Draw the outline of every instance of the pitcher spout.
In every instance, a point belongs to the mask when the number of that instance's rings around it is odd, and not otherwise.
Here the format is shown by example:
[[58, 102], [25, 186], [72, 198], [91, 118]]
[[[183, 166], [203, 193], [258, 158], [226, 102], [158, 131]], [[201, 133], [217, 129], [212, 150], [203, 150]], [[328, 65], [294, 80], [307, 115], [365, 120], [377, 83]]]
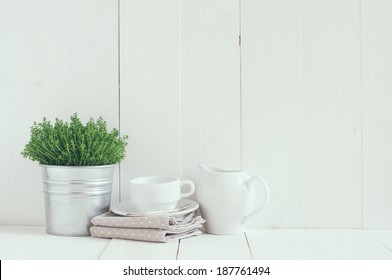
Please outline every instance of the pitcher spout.
[[200, 164], [197, 164], [198, 171], [201, 173], [207, 173], [212, 172], [213, 167], [212, 169], [209, 165], [198, 163]]
[[203, 164], [199, 163], [201, 164], [197, 164], [197, 169], [198, 167], [199, 172], [204, 173], [208, 173], [223, 172], [227, 172], [227, 171], [215, 166], [208, 164]]
[[208, 174], [208, 167], [205, 165], [200, 163], [196, 165], [196, 179], [199, 181]]
[[218, 172], [222, 172], [220, 169], [207, 164], [202, 164], [200, 163], [196, 165], [196, 177], [197, 181], [202, 182], [204, 182], [210, 178], [211, 178], [211, 175], [215, 174]]

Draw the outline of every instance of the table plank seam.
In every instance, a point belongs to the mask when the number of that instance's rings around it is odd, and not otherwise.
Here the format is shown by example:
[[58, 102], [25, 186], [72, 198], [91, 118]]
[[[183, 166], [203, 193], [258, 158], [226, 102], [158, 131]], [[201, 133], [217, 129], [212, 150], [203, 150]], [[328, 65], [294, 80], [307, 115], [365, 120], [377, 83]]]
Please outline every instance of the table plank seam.
[[110, 239], [109, 242], [108, 241], [105, 247], [104, 247], [102, 251], [99, 255], [97, 259], [100, 260], [102, 256], [105, 252], [111, 243], [112, 243], [113, 239]]
[[254, 256], [249, 242], [246, 232], [243, 233], [248, 247], [252, 260], [254, 260]]
[[179, 254], [181, 243], [181, 239], [178, 240], [176, 255], [175, 260], [178, 260]]
[[382, 245], [389, 251], [392, 253], [392, 248], [391, 248], [386, 244], [372, 232], [370, 231], [372, 230], [366, 230], [370, 235]]

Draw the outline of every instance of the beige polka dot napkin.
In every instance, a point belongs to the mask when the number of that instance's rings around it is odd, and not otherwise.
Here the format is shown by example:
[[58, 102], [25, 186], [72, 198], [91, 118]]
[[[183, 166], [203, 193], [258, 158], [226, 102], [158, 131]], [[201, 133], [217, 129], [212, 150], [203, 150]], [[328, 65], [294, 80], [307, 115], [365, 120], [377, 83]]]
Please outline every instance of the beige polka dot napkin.
[[196, 229], [185, 231], [180, 233], [178, 232], [174, 233], [167, 230], [150, 229], [126, 228], [108, 227], [94, 226], [90, 228], [91, 236], [95, 237], [104, 238], [110, 238], [123, 239], [143, 241], [156, 242], [168, 242], [180, 239], [198, 235], [202, 234], [201, 230]]
[[125, 239], [158, 242], [167, 242], [179, 239], [202, 234], [201, 229], [205, 220], [200, 216], [196, 216], [196, 211], [179, 218], [172, 216], [149, 216], [133, 217], [116, 215], [112, 212], [108, 212], [99, 216], [93, 218], [91, 221], [93, 225], [90, 229], [91, 234], [93, 237]]

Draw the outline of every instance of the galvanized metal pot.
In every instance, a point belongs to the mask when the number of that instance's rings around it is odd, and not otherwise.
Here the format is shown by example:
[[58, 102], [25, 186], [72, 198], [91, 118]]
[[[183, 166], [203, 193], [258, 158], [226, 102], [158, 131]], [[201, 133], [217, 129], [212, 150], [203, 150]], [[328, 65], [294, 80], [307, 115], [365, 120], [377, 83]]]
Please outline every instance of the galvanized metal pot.
[[108, 211], [110, 206], [114, 168], [117, 165], [95, 166], [63, 166], [41, 165], [42, 169], [43, 187], [45, 203], [46, 223], [46, 230], [48, 234], [67, 236], [85, 236], [90, 235], [91, 219], [96, 216]]

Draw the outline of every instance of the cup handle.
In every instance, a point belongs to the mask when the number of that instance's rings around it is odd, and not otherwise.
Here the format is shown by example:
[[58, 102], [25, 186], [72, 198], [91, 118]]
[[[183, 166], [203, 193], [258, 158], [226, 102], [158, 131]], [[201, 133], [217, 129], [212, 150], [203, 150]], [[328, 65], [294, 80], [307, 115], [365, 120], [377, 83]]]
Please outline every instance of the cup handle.
[[262, 185], [258, 184], [256, 186], [264, 188], [265, 194], [265, 198], [259, 206], [254, 210], [250, 213], [244, 216], [242, 222], [243, 220], [243, 223], [250, 217], [252, 216], [263, 208], [269, 200], [270, 196], [270, 190], [268, 184], [265, 180], [260, 177], [254, 176], [253, 176], [245, 182], [246, 187], [249, 189], [253, 186], [255, 182], [262, 183], [260, 184]]
[[[181, 180], [180, 184], [181, 190], [181, 197], [188, 197], [194, 193], [195, 189], [194, 183], [192, 181], [188, 180]], [[186, 192], [182, 192], [182, 187], [186, 185], [190, 187], [190, 190]]]

